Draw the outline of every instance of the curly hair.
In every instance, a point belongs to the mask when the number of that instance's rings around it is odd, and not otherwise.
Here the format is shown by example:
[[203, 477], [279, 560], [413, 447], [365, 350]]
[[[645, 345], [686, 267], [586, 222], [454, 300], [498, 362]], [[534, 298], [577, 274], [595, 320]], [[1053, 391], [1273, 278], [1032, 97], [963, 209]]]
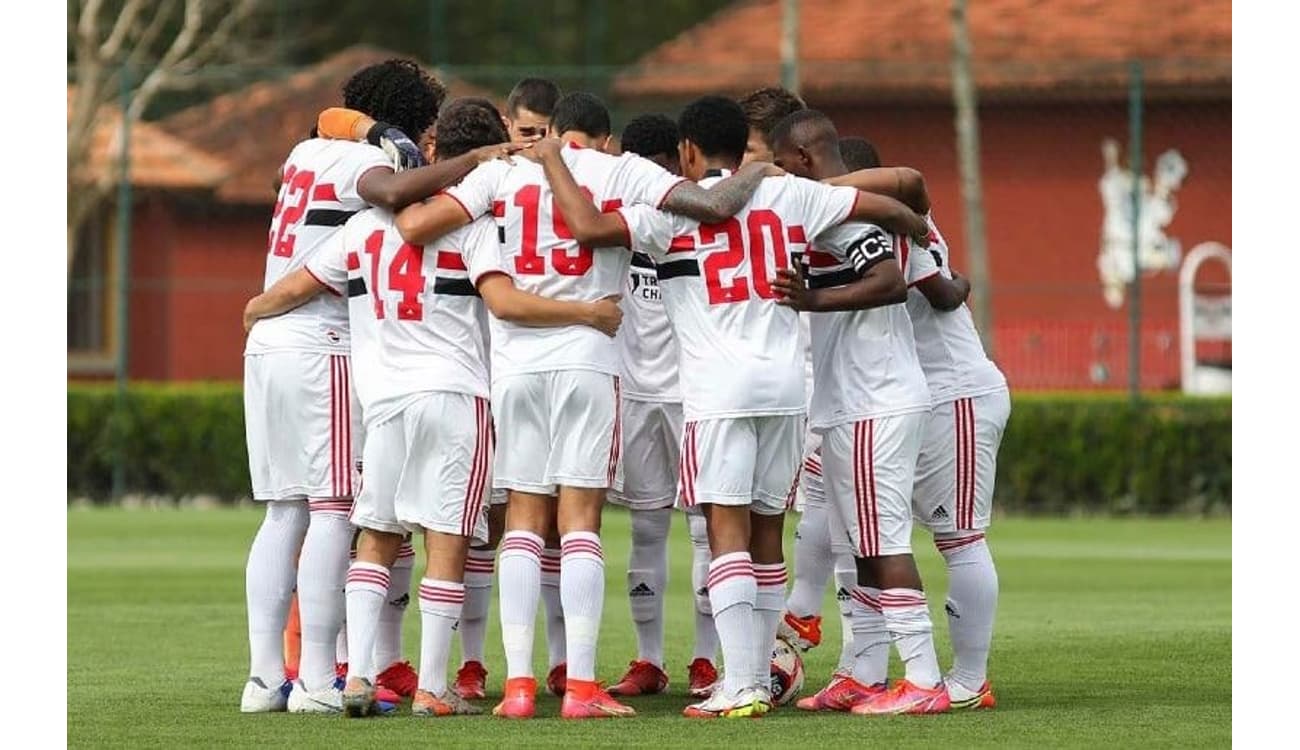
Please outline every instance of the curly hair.
[[404, 59], [391, 59], [361, 69], [351, 76], [343, 87], [344, 107], [362, 112], [376, 120], [393, 125], [415, 141], [435, 120], [441, 105], [446, 96], [446, 88], [441, 82], [427, 73], [415, 61]]
[[739, 103], [744, 112], [748, 126], [760, 132], [770, 142], [772, 130], [778, 122], [791, 113], [808, 108], [805, 102], [796, 94], [780, 87], [764, 87], [751, 92], [740, 99]]
[[478, 97], [462, 97], [454, 100], [447, 105], [438, 116], [435, 127], [436, 144], [435, 148], [438, 159], [454, 158], [482, 146], [507, 142], [509, 138], [500, 114], [491, 101]]
[[677, 146], [680, 139], [676, 123], [664, 114], [645, 114], [635, 118], [626, 125], [621, 136], [621, 145], [623, 152], [636, 154], [647, 158], [667, 154], [675, 159], [677, 154]]
[[737, 102], [722, 96], [711, 95], [699, 98], [686, 106], [679, 117], [678, 126], [681, 139], [691, 141], [708, 157], [734, 158], [738, 162], [743, 158], [748, 137], [748, 128], [743, 110]]

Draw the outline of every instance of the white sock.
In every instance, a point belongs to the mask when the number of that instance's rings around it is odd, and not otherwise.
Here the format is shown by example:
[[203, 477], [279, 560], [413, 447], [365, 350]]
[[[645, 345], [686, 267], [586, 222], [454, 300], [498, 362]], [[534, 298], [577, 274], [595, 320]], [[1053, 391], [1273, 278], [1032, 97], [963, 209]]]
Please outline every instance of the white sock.
[[669, 508], [648, 510], [631, 510], [631, 548], [627, 576], [627, 587], [632, 618], [636, 629], [639, 658], [662, 668], [664, 644], [664, 594], [668, 578], [667, 555], [667, 541], [673, 510]]
[[712, 662], [717, 662], [718, 637], [707, 585], [711, 558], [711, 554], [707, 534], [707, 522], [701, 513], [687, 513], [689, 534], [692, 542], [692, 582], [695, 604], [695, 635], [693, 659], [702, 658]]
[[344, 620], [344, 581], [348, 568], [348, 560], [354, 529], [348, 519], [352, 503], [351, 499], [310, 499], [308, 503], [311, 517], [298, 564], [298, 596], [302, 638], [299, 676], [308, 692], [330, 688], [335, 680], [336, 639]]
[[757, 583], [751, 556], [748, 552], [737, 552], [720, 556], [710, 564], [708, 590], [724, 660], [724, 688], [729, 695], [753, 686], [752, 682], [756, 673], [754, 658], [756, 651], [754, 642], [759, 636], [755, 632], [754, 605], [757, 592]]
[[560, 582], [561, 572], [561, 551], [544, 547], [541, 557], [541, 598], [544, 604], [545, 614], [545, 626], [548, 649], [548, 666], [553, 668], [560, 663], [566, 661], [566, 644], [565, 621], [562, 605]]
[[933, 641], [932, 624], [924, 591], [904, 588], [890, 588], [882, 590], [880, 599], [887, 628], [905, 666], [907, 680], [918, 687], [931, 688], [942, 682]]
[[597, 643], [604, 599], [605, 569], [600, 537], [594, 532], [581, 531], [565, 534], [561, 539], [562, 551], [560, 585], [565, 620], [567, 661], [566, 679], [594, 681]]
[[363, 677], [373, 684], [380, 669], [374, 659], [374, 646], [379, 624], [380, 613], [385, 604], [390, 584], [390, 574], [387, 568], [379, 564], [357, 561], [352, 564], [347, 572], [345, 589], [350, 661], [348, 665], [348, 677]]
[[284, 681], [283, 632], [287, 623], [289, 606], [296, 580], [295, 562], [308, 526], [308, 512], [306, 503], [295, 501], [275, 501], [265, 503], [265, 515], [251, 546], [246, 568], [246, 598], [250, 652], [250, 676], [258, 678], [268, 687], [279, 687]]
[[464, 575], [465, 597], [459, 629], [462, 647], [462, 662], [476, 661], [484, 664], [484, 648], [495, 564], [495, 551], [490, 549], [471, 549], [467, 556]]
[[946, 562], [949, 578], [949, 591], [946, 606], [954, 657], [950, 678], [973, 692], [978, 690], [987, 678], [987, 665], [998, 598], [998, 576], [983, 533], [968, 534], [937, 537], [935, 542]]
[[336, 638], [335, 653], [335, 658], [336, 664], [346, 665], [348, 662], [347, 637], [346, 619]]
[[836, 595], [841, 623], [841, 650], [836, 672], [847, 673], [852, 671], [855, 659], [854, 612], [852, 593], [857, 586], [857, 573], [854, 561], [847, 545], [841, 550], [836, 548], [834, 577], [836, 584]]
[[402, 544], [394, 564], [390, 571], [390, 582], [385, 604], [381, 611], [375, 646], [374, 660], [381, 672], [396, 663], [403, 661], [402, 632], [403, 619], [410, 600], [411, 583], [415, 554], [409, 540]]
[[540, 592], [540, 559], [543, 543], [541, 537], [526, 531], [509, 531], [504, 534], [500, 548], [498, 589], [502, 636], [507, 666], [507, 678], [533, 677], [532, 658], [536, 613]]
[[826, 506], [821, 503], [807, 503], [795, 531], [794, 554], [794, 579], [786, 605], [786, 610], [799, 617], [820, 614], [825, 591], [833, 566], [830, 529]]
[[452, 635], [463, 608], [465, 593], [464, 585], [459, 582], [423, 578], [420, 583], [419, 596], [422, 630], [418, 687], [441, 697], [447, 689], [447, 675]]
[[755, 650], [755, 679], [758, 684], [765, 685], [769, 684], [771, 655], [774, 647], [786, 596], [787, 572], [784, 562], [769, 564], [754, 564], [753, 568], [757, 584], [754, 608], [756, 640], [754, 644]]
[[886, 682], [887, 677], [891, 639], [879, 601], [880, 589], [856, 586], [851, 591], [853, 647], [852, 676], [859, 683], [869, 686]]

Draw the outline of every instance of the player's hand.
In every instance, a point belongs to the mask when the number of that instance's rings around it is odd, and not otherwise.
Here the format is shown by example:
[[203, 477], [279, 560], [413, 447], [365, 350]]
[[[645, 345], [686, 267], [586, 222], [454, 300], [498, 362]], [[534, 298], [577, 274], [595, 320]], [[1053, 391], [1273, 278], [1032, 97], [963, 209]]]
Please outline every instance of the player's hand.
[[471, 152], [479, 165], [496, 159], [501, 159], [513, 163], [511, 156], [529, 148], [530, 144], [524, 143], [508, 143], [492, 144], [480, 147]]
[[530, 157], [540, 162], [544, 159], [552, 159], [559, 158], [564, 142], [557, 138], [543, 138], [532, 142], [532, 147], [530, 151]]
[[590, 319], [586, 325], [595, 328], [611, 338], [615, 336], [621, 324], [623, 313], [617, 302], [621, 299], [621, 295], [613, 295], [591, 303]]
[[787, 173], [784, 169], [774, 164], [767, 164], [763, 172], [765, 177], [778, 177], [786, 175]]
[[258, 319], [251, 314], [251, 307], [252, 301], [250, 300], [246, 306], [243, 313], [243, 326], [246, 336], [250, 333], [252, 328]]
[[776, 278], [770, 283], [777, 294], [776, 304], [799, 311], [807, 310], [810, 294], [799, 266], [795, 264], [791, 269], [778, 269]]

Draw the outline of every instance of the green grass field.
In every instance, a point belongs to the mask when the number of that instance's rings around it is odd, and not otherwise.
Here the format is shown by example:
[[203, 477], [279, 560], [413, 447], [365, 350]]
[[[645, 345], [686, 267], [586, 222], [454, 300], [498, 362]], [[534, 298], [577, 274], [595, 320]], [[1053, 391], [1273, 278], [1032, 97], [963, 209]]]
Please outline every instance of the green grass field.
[[[688, 544], [683, 523], [674, 522], [667, 621], [670, 694], [631, 700], [641, 714], [635, 720], [574, 723], [557, 720], [558, 700], [541, 700], [538, 720], [514, 723], [485, 716], [419, 721], [408, 716], [360, 721], [318, 716], [240, 715], [237, 704], [247, 669], [243, 576], [246, 551], [261, 516], [257, 510], [169, 511], [68, 510], [68, 743], [78, 747], [398, 747], [415, 743], [451, 747], [788, 747], [812, 750], [866, 746], [1171, 747], [1230, 745], [1231, 527], [1229, 521], [1101, 520], [1000, 520], [990, 535], [1002, 590], [991, 670], [1000, 706], [992, 712], [877, 719], [782, 710], [759, 721], [698, 722], [679, 717], [692, 635]], [[628, 539], [626, 514], [610, 511], [604, 532], [609, 575], [600, 649], [600, 676], [612, 681], [635, 653], [623, 582]], [[916, 543], [931, 599], [941, 663], [948, 663], [942, 560], [920, 536]], [[823, 646], [807, 654], [808, 690], [820, 688], [833, 666], [839, 641], [838, 617], [828, 617]], [[504, 669], [494, 603], [488, 642], [489, 691], [499, 692]], [[405, 654], [418, 663], [418, 612], [409, 608]], [[837, 611], [828, 596], [827, 615]]]

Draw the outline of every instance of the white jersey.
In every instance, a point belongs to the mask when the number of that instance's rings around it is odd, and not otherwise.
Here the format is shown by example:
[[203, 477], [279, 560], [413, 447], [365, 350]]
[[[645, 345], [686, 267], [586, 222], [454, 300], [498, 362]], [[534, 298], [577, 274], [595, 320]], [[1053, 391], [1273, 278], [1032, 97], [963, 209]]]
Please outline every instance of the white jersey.
[[[1005, 376], [987, 356], [968, 308], [965, 304], [950, 312], [936, 311], [920, 291], [911, 289], [906, 306], [915, 331], [917, 353], [928, 382], [933, 403], [939, 404], [961, 398], [972, 398], [1006, 388]], [[950, 278], [949, 249], [931, 217], [925, 217], [931, 228], [929, 249], [912, 248], [914, 253], [930, 255], [945, 277]]]
[[681, 403], [681, 394], [679, 384], [679, 347], [661, 295], [652, 254], [657, 246], [661, 251], [672, 240], [668, 235], [669, 223], [655, 219], [656, 209], [643, 205], [629, 207], [622, 215], [628, 225], [633, 251], [630, 271], [620, 304], [624, 317], [617, 337], [622, 368], [621, 381], [622, 394], [627, 399], [646, 402]]
[[[903, 303], [864, 310], [813, 313], [811, 327], [815, 380], [810, 417], [810, 428], [821, 433], [831, 427], [867, 419], [929, 411], [930, 395], [918, 358], [911, 323]], [[906, 258], [898, 238], [871, 224], [853, 222], [837, 226], [817, 236], [807, 257], [810, 289], [840, 286], [858, 280], [871, 266], [881, 262], [899, 262], [909, 285], [938, 272], [930, 255], [917, 252]]]
[[489, 398], [487, 344], [482, 326], [483, 303], [476, 290], [477, 279], [492, 272], [502, 272], [494, 222], [487, 216], [426, 246], [403, 243], [391, 214], [376, 207], [352, 217], [336, 240], [309, 262], [307, 270], [332, 291], [347, 294], [352, 337], [352, 363], [356, 389], [367, 427], [387, 420], [425, 393], [440, 391]]
[[[361, 176], [375, 167], [391, 167], [391, 163], [382, 150], [367, 144], [315, 138], [304, 141], [293, 148], [283, 166], [282, 181], [269, 231], [264, 290], [268, 289], [283, 277], [308, 264], [353, 214], [368, 207], [356, 190]], [[319, 296], [286, 314], [258, 321], [248, 335], [245, 354], [256, 354], [274, 351], [296, 350], [346, 354], [349, 350], [347, 304], [342, 298], [329, 295]]]
[[[631, 258], [627, 249], [593, 249], [577, 245], [556, 208], [541, 165], [518, 158], [513, 165], [499, 159], [479, 166], [446, 193], [459, 202], [472, 219], [492, 212], [499, 222], [503, 261], [518, 289], [553, 299], [590, 302], [622, 293]], [[521, 373], [579, 369], [618, 375], [621, 369], [616, 341], [593, 328], [579, 325], [543, 328], [519, 325], [492, 319], [492, 373], [494, 380]], [[562, 157], [578, 183], [602, 210], [612, 210], [624, 204], [643, 203], [658, 206], [681, 180], [647, 159], [628, 154], [620, 157], [570, 145], [562, 149]]]
[[[718, 224], [706, 225], [681, 217], [658, 213], [660, 220], [669, 222], [672, 238], [668, 247], [654, 252], [661, 292], [681, 350], [681, 381], [685, 420], [801, 414], [806, 411], [805, 354], [801, 344], [799, 314], [775, 304], [776, 294], [771, 285], [777, 269], [790, 268], [810, 238], [845, 219], [851, 213], [858, 192], [851, 188], [835, 188], [788, 175], [764, 179], [745, 207], [734, 217]], [[722, 177], [720, 173], [701, 182], [706, 188]]]

